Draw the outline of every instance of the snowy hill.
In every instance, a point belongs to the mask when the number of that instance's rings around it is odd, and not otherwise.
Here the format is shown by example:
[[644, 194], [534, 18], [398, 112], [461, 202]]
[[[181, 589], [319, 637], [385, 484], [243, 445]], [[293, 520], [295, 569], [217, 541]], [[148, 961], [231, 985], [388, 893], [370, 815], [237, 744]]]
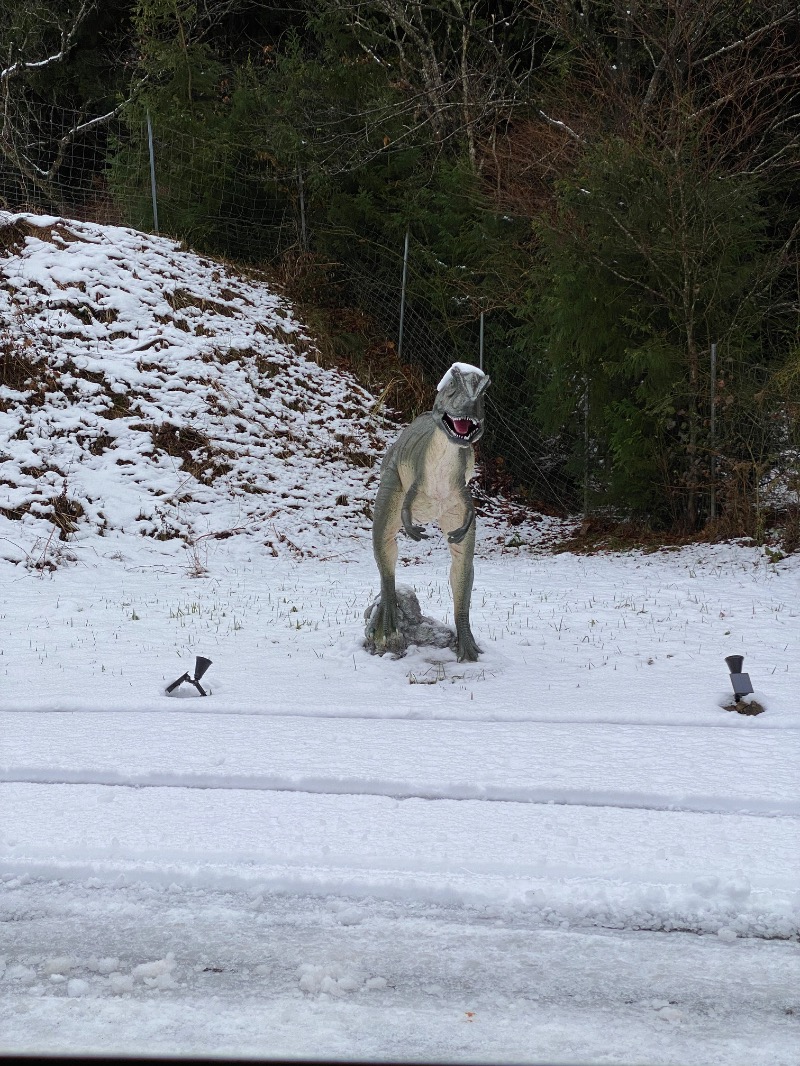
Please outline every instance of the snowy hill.
[[173, 241], [125, 229], [41, 217], [0, 215], [0, 311], [4, 380], [0, 393], [4, 532], [17, 546], [4, 541], [0, 551], [10, 559], [30, 550], [31, 533], [43, 545], [56, 526], [61, 539], [122, 531], [163, 540], [177, 535], [187, 542], [244, 532], [276, 552], [289, 544], [300, 554], [319, 551], [334, 528], [346, 537], [367, 529], [377, 459], [387, 444], [384, 420], [374, 414], [374, 400], [347, 374], [316, 365], [313, 345], [285, 302], [261, 281], [245, 279], [214, 262], [177, 248]]

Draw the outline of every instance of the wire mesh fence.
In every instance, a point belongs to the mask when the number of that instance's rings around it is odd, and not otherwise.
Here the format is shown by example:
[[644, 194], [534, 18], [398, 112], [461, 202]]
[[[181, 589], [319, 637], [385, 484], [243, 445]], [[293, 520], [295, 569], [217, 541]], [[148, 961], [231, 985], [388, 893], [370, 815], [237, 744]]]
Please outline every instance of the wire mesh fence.
[[[300, 165], [288, 170], [251, 141], [184, 128], [179, 122], [151, 121], [146, 112], [121, 114], [70, 136], [87, 118], [81, 114], [42, 108], [28, 111], [22, 147], [8, 150], [0, 159], [0, 203], [6, 210], [56, 213], [86, 221], [130, 225], [147, 232], [159, 232], [185, 242], [186, 246], [254, 264], [276, 264], [314, 252], [341, 304], [364, 309], [400, 359], [420, 369], [426, 378], [429, 398], [437, 381], [454, 361], [480, 362], [481, 315], [440, 277], [445, 268], [412, 233], [389, 246], [384, 236], [352, 228], [313, 211], [313, 195]], [[483, 467], [497, 472], [497, 464], [507, 463], [517, 485], [524, 485], [531, 499], [554, 511], [571, 512], [580, 506], [580, 490], [563, 468], [564, 462], [520, 408], [513, 410], [495, 402], [489, 393], [489, 426], [482, 448]], [[499, 374], [509, 343], [497, 318], [486, 331], [482, 354], [488, 374]]]
[[[585, 380], [575, 380], [571, 391], [572, 421], [560, 437], [545, 437], [537, 427], [532, 396], [526, 400], [526, 385], [515, 377], [520, 351], [515, 350], [513, 313], [503, 308], [484, 313], [464, 268], [441, 262], [413, 232], [398, 233], [394, 241], [319, 207], [320, 199], [300, 160], [288, 169], [241, 126], [237, 135], [182, 125], [179, 121], [153, 120], [143, 111], [122, 112], [94, 125], [91, 117], [50, 108], [29, 109], [22, 130], [0, 152], [0, 205], [6, 209], [56, 213], [86, 221], [127, 225], [176, 238], [192, 248], [250, 264], [312, 264], [320, 287], [341, 307], [361, 309], [400, 362], [411, 364], [424, 374], [428, 403], [438, 380], [453, 361], [481, 363], [498, 384], [487, 396], [487, 431], [481, 446], [482, 469], [491, 472], [494, 484], [522, 486], [530, 502], [556, 513], [587, 513], [603, 502], [607, 473], [589, 429], [590, 390]], [[766, 414], [754, 404], [747, 425], [726, 419], [723, 396], [715, 398], [713, 461], [703, 460], [712, 477], [700, 487], [714, 510], [734, 511], [742, 504], [733, 496], [752, 497], [764, 485], [798, 485], [796, 449], [791, 451], [795, 423], [788, 403], [778, 403]], [[765, 425], [783, 419], [784, 448], [764, 448]], [[709, 392], [716, 380], [709, 367]]]
[[[432, 388], [455, 360], [481, 366], [495, 381], [502, 378], [505, 364], [511, 364], [510, 326], [500, 320], [502, 315], [484, 316], [483, 342], [481, 336], [481, 312], [462, 305], [447, 307], [447, 286], [435, 284], [429, 256], [419, 241], [411, 235], [390, 249], [360, 239], [361, 254], [355, 263], [349, 258], [347, 270], [351, 299], [361, 299], [379, 323], [384, 334], [395, 342], [402, 358], [422, 367]], [[487, 429], [479, 450], [483, 469], [491, 473], [488, 484], [502, 482], [502, 470], [508, 470], [506, 483], [524, 487], [527, 498], [539, 507], [565, 514], [581, 509], [582, 490], [578, 480], [567, 472], [568, 459], [563, 442], [545, 438], [537, 429], [533, 417], [518, 400], [514, 407], [498, 402], [490, 389], [487, 395]], [[358, 234], [339, 234], [357, 242]], [[457, 293], [448, 298], [457, 302], [463, 298]]]

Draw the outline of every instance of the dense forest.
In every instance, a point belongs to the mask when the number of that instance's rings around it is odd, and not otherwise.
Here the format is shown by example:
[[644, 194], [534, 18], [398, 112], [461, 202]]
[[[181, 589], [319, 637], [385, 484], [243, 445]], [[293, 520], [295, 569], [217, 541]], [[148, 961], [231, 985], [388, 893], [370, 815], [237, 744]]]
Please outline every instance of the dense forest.
[[152, 0], [0, 0], [2, 127], [0, 134], [0, 204], [157, 229], [197, 249], [275, 272], [328, 338], [333, 349], [407, 412], [427, 403], [438, 373], [454, 359], [484, 363], [493, 381], [483, 469], [543, 506], [633, 519], [671, 533], [760, 536], [769, 521], [783, 522], [787, 551], [798, 546], [800, 367], [800, 155], [800, 8], [787, 0]]

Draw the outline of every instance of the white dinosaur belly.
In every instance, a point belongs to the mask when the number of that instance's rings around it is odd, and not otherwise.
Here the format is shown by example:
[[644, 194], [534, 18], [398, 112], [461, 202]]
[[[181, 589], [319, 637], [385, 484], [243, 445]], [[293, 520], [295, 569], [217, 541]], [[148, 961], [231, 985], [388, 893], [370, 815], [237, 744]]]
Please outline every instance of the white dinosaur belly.
[[422, 524], [436, 520], [456, 506], [460, 510], [464, 510], [460, 497], [460, 490], [465, 481], [461, 469], [462, 458], [459, 447], [451, 445], [443, 433], [437, 433], [431, 442], [425, 464], [425, 476], [420, 490], [412, 507], [413, 518]]

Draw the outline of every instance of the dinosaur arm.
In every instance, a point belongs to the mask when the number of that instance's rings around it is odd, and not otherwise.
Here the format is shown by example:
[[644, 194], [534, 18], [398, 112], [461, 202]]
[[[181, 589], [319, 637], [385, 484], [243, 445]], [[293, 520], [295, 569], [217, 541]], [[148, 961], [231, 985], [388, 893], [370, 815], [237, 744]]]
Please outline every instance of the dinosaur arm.
[[393, 459], [395, 468], [402, 483], [409, 486], [404, 496], [401, 511], [401, 522], [406, 533], [415, 541], [428, 538], [423, 526], [414, 523], [412, 512], [414, 502], [424, 482], [429, 444], [436, 427], [436, 422], [430, 413], [425, 413], [417, 418], [402, 434], [396, 444]]
[[448, 537], [448, 542], [452, 544], [457, 544], [461, 543], [467, 534], [475, 519], [475, 511], [473, 499], [468, 489], [464, 486], [462, 493], [462, 500], [465, 506], [465, 519], [461, 526], [451, 532]]
[[405, 496], [402, 507], [401, 514], [402, 523], [406, 533], [415, 541], [428, 538], [428, 534], [424, 530], [424, 526], [413, 524], [412, 511], [412, 506], [418, 492], [418, 483], [414, 482], [408, 490]]

